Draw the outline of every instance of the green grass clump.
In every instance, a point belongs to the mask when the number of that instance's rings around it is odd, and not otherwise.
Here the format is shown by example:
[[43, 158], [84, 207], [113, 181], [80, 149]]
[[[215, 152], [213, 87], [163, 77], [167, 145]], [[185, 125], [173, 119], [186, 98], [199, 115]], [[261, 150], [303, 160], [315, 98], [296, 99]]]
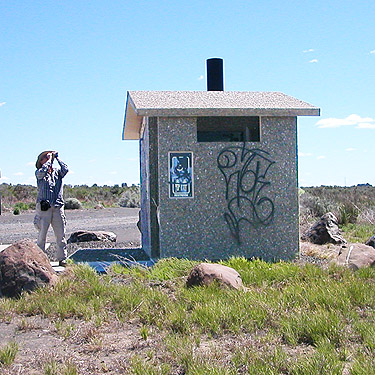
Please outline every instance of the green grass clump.
[[79, 373], [75, 364], [69, 361], [62, 364], [59, 364], [56, 360], [52, 359], [44, 364], [43, 369], [43, 375], [78, 375]]
[[348, 242], [355, 243], [363, 243], [367, 242], [368, 239], [375, 234], [375, 225], [369, 224], [353, 224], [349, 223], [347, 224], [342, 226], [341, 229], [345, 238]]
[[158, 281], [163, 281], [172, 280], [181, 277], [186, 276], [193, 267], [200, 262], [195, 261], [191, 261], [186, 259], [178, 259], [173, 257], [171, 258], [161, 259], [151, 268], [141, 266], [135, 267], [127, 267], [120, 264], [114, 264], [111, 269], [117, 274], [127, 275], [143, 279]]
[[310, 355], [303, 358], [299, 357], [297, 361], [293, 364], [291, 374], [296, 375], [342, 375], [345, 363], [342, 356], [328, 340], [322, 343], [313, 354]]
[[18, 352], [18, 344], [15, 342], [10, 342], [4, 346], [0, 347], [0, 368], [3, 366], [8, 366], [12, 364], [13, 363]]

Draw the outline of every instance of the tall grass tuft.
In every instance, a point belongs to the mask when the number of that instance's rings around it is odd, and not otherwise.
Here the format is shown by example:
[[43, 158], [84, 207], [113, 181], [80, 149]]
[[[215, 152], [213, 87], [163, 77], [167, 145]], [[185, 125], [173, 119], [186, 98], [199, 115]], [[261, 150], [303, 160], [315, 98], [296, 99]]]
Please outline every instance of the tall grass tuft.
[[11, 342], [0, 348], [0, 368], [3, 366], [8, 366], [12, 364], [13, 363], [18, 352], [18, 344], [15, 342]]

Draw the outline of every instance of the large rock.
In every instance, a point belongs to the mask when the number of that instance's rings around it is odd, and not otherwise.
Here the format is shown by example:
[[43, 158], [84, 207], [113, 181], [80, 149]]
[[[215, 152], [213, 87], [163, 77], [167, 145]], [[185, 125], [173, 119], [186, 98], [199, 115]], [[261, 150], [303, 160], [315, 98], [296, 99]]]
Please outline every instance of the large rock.
[[365, 244], [374, 248], [375, 248], [375, 236], [372, 236]]
[[116, 234], [112, 232], [98, 231], [90, 231], [83, 230], [72, 233], [67, 242], [70, 243], [82, 242], [101, 241], [105, 241], [116, 242]]
[[338, 226], [338, 221], [334, 214], [329, 212], [322, 216], [302, 237], [303, 240], [309, 241], [315, 244], [319, 244], [320, 245], [328, 243], [337, 244], [347, 244], [346, 240], [342, 236]]
[[375, 250], [373, 247], [358, 243], [356, 243], [342, 246], [337, 258], [332, 260], [332, 262], [338, 265], [347, 267], [354, 270], [365, 267], [373, 267], [375, 264]]
[[31, 291], [47, 284], [53, 285], [57, 280], [57, 276], [44, 252], [31, 240], [22, 240], [5, 249], [0, 254], [0, 295], [11, 297], [17, 297], [24, 291]]
[[201, 263], [193, 268], [190, 273], [187, 280], [186, 284], [188, 287], [197, 286], [206, 286], [210, 285], [214, 281], [220, 282], [218, 283], [235, 289], [242, 289], [243, 287], [242, 280], [238, 272], [232, 268], [219, 264]]

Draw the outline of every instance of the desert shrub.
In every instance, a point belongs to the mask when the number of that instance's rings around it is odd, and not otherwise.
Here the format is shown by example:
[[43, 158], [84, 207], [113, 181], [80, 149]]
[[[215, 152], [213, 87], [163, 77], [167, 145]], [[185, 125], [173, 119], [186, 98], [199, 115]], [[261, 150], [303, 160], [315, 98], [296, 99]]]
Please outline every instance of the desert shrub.
[[14, 205], [14, 209], [17, 208], [21, 211], [26, 211], [31, 209], [35, 209], [35, 202], [25, 203], [27, 202], [18, 202]]
[[35, 201], [28, 203], [28, 209], [31, 210], [35, 210], [36, 206], [36, 205]]
[[362, 224], [370, 224], [375, 225], [375, 207], [371, 207], [373, 208], [365, 208], [360, 211], [358, 216], [357, 219], [357, 223]]
[[78, 199], [74, 198], [67, 198], [65, 201], [65, 209], [80, 209], [82, 208], [82, 204], [81, 203]]
[[300, 194], [300, 209], [302, 214], [306, 215], [310, 215], [314, 217], [320, 217], [328, 212], [332, 212], [337, 215], [338, 210], [338, 206], [333, 202], [323, 198], [321, 198], [305, 192], [305, 193]]
[[358, 208], [353, 204], [350, 202], [345, 202], [339, 206], [338, 216], [337, 214], [338, 222], [340, 224], [356, 223], [357, 221], [358, 216], [360, 212]]
[[119, 201], [118, 200], [118, 204], [120, 207], [124, 207], [131, 208], [140, 207], [140, 197], [139, 190], [137, 190], [127, 189], [122, 195]]

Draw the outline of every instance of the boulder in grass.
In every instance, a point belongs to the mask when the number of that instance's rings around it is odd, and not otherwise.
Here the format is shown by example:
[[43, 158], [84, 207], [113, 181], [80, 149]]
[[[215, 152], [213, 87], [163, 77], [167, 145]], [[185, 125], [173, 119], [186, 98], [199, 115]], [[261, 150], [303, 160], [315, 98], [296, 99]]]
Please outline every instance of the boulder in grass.
[[332, 260], [332, 262], [338, 265], [347, 267], [353, 270], [357, 270], [364, 267], [375, 267], [375, 249], [370, 246], [358, 243], [354, 243], [342, 247], [337, 258]]
[[8, 247], [0, 253], [0, 295], [8, 297], [18, 297], [24, 291], [32, 291], [39, 287], [47, 285], [53, 285], [57, 280], [57, 276], [44, 252], [31, 240], [24, 239]]
[[324, 215], [302, 236], [302, 240], [310, 241], [315, 244], [322, 245], [327, 243], [338, 244], [346, 244], [346, 240], [342, 236], [339, 228], [337, 219], [333, 213], [329, 212]]
[[222, 285], [230, 287], [238, 290], [243, 288], [242, 279], [238, 272], [232, 268], [223, 265], [217, 264], [205, 263], [201, 263], [192, 269], [189, 275], [186, 283], [187, 287], [200, 286], [207, 286], [215, 281]]
[[99, 241], [103, 241], [116, 242], [117, 237], [115, 233], [111, 232], [99, 231], [92, 231], [80, 230], [82, 231], [78, 231], [71, 234], [67, 242], [70, 243], [84, 242]]

